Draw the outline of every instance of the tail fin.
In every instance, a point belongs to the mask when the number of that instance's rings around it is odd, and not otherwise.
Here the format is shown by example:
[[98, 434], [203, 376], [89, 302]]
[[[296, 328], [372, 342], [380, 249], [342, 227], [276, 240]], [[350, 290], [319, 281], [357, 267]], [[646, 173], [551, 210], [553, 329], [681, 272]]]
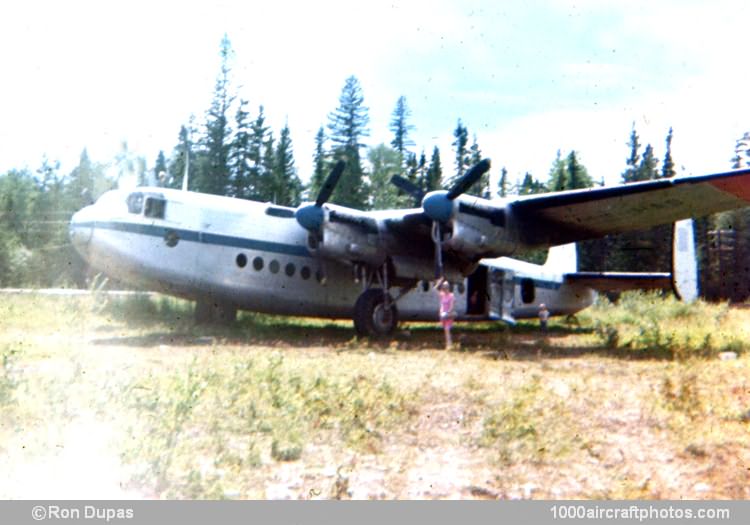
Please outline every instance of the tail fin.
[[555, 272], [564, 274], [577, 272], [577, 251], [575, 242], [568, 244], [552, 247], [549, 249], [547, 258], [545, 262], [544, 267]]
[[680, 299], [688, 303], [694, 301], [699, 296], [698, 275], [698, 270], [694, 237], [693, 219], [686, 219], [675, 223], [673, 234], [672, 277], [672, 286], [675, 293]]

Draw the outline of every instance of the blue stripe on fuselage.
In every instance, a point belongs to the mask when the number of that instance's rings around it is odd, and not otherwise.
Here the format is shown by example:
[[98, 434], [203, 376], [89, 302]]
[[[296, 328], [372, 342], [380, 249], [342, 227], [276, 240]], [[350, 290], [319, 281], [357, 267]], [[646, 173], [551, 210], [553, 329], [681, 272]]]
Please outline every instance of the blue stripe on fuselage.
[[180, 240], [230, 247], [240, 248], [303, 257], [311, 257], [310, 253], [306, 247], [302, 246], [219, 234], [207, 233], [158, 225], [111, 221], [95, 221], [93, 222], [75, 224], [77, 226], [99, 228], [163, 238], [170, 232], [174, 232]]

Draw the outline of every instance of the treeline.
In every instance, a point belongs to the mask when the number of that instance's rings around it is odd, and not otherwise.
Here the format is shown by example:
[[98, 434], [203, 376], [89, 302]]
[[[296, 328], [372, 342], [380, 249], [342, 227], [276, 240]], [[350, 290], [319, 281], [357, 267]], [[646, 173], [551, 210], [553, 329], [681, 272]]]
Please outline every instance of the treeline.
[[[85, 268], [68, 241], [67, 224], [72, 214], [104, 192], [128, 180], [143, 185], [181, 188], [188, 173], [188, 190], [295, 206], [316, 196], [334, 163], [344, 158], [347, 167], [330, 201], [361, 210], [416, 206], [413, 197], [401, 194], [389, 181], [392, 175], [399, 172], [425, 192], [449, 186], [484, 156], [477, 136], [458, 118], [453, 137], [450, 165], [444, 168], [442, 153], [436, 145], [418, 148], [413, 139], [415, 127], [406, 97], [398, 97], [388, 123], [392, 140], [387, 144], [368, 144], [370, 114], [359, 80], [353, 76], [346, 79], [336, 106], [316, 133], [314, 151], [306, 166], [308, 185], [299, 176], [289, 124], [275, 132], [268, 123], [263, 104], [254, 109], [232, 86], [234, 52], [226, 35], [220, 45], [221, 63], [209, 108], [199, 124], [194, 116], [179, 128], [176, 143], [167, 154], [161, 150], [151, 166], [124, 143], [116, 156], [106, 163], [93, 162], [84, 149], [77, 167], [63, 175], [58, 164], [44, 158], [38, 170], [12, 170], [0, 176], [0, 286], [45, 286], [86, 285]], [[670, 263], [671, 227], [665, 226], [646, 231], [580, 243], [579, 248], [581, 270], [669, 271]], [[707, 287], [725, 277], [729, 268], [745, 267], [750, 246], [750, 215], [742, 210], [699, 221], [699, 250], [702, 260], [702, 278]], [[487, 198], [586, 188], [604, 183], [590, 175], [575, 151], [557, 152], [546, 177], [538, 178], [528, 172], [515, 183], [500, 162], [493, 178], [498, 184], [491, 188], [489, 172], [467, 192]], [[667, 134], [664, 158], [657, 160], [652, 145], [643, 146], [634, 126], [630, 133], [621, 181], [625, 183], [675, 176], [671, 151], [672, 129]], [[736, 232], [715, 242], [740, 248], [727, 263], [726, 250], [718, 264], [712, 258], [711, 234], [715, 230]], [[745, 167], [750, 156], [750, 133], [737, 142], [733, 166]], [[540, 262], [547, 253], [539, 252], [528, 257]]]

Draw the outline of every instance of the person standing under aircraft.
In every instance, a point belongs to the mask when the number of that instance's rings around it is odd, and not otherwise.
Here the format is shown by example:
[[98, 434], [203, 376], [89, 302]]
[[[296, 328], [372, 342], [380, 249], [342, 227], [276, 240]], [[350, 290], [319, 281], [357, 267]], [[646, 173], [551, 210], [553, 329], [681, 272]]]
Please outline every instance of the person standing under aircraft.
[[455, 298], [448, 281], [444, 280], [439, 284], [440, 307], [439, 316], [444, 331], [446, 351], [452, 347], [452, 341], [451, 332], [453, 321], [456, 315], [455, 310]]
[[550, 316], [550, 312], [549, 311], [544, 303], [541, 303], [539, 309], [539, 314], [538, 314], [540, 322], [540, 327], [543, 334], [545, 335], [547, 334], [548, 320]]

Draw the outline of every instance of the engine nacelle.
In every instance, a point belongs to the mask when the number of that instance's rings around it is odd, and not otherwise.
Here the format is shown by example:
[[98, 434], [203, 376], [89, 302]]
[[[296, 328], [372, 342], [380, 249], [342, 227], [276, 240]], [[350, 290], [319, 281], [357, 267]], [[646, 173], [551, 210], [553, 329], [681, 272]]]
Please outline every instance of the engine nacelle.
[[386, 252], [381, 247], [380, 236], [378, 232], [366, 232], [359, 228], [343, 223], [327, 222], [323, 229], [322, 241], [318, 241], [311, 235], [310, 250], [324, 257], [337, 259], [346, 262], [361, 262], [376, 266], [382, 265], [385, 261]]
[[[392, 256], [390, 260], [392, 264], [392, 268], [395, 274], [394, 279], [405, 282], [422, 281], [431, 281], [435, 279], [435, 265], [432, 259], [419, 258], [406, 256]], [[469, 270], [460, 268], [450, 262], [446, 262], [443, 269], [444, 277], [451, 282], [461, 282], [466, 274], [461, 270]]]
[[458, 252], [467, 257], [474, 258], [507, 256], [513, 254], [518, 247], [519, 242], [517, 233], [512, 224], [507, 224], [504, 214], [502, 222], [498, 220], [496, 216], [486, 217], [476, 213], [459, 213], [452, 223], [452, 234], [450, 239], [445, 242], [444, 246], [448, 249]]

